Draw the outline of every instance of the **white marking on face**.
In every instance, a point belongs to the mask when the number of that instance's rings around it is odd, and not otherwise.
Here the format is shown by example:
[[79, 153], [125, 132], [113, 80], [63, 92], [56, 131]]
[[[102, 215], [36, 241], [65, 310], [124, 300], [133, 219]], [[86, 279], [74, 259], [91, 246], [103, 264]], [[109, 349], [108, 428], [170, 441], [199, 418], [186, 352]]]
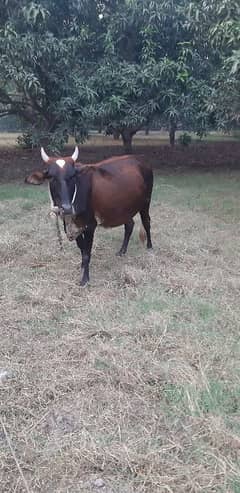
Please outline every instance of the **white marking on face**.
[[65, 160], [61, 159], [57, 159], [59, 160], [56, 160], [56, 164], [60, 167], [63, 168], [66, 163]]

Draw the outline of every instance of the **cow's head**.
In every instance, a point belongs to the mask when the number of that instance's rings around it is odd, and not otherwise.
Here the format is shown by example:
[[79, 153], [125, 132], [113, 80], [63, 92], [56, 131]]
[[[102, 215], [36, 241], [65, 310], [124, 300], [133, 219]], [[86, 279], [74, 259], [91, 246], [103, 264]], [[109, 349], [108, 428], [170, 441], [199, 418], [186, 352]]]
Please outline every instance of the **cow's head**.
[[40, 171], [36, 171], [25, 179], [25, 182], [31, 184], [38, 185], [42, 184], [45, 180], [49, 180], [49, 193], [51, 202], [52, 210], [64, 216], [73, 214], [73, 205], [76, 194], [76, 172], [75, 163], [78, 158], [78, 147], [76, 147], [71, 157], [60, 158], [56, 157], [49, 157], [43, 148], [41, 148], [41, 154], [44, 164], [44, 168]]

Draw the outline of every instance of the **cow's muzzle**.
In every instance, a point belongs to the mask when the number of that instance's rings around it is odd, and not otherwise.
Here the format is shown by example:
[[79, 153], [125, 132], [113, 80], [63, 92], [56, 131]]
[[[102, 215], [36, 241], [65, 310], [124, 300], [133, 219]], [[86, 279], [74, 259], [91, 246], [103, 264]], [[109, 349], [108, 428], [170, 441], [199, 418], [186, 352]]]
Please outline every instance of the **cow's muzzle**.
[[74, 212], [73, 213], [73, 209], [72, 205], [68, 204], [63, 204], [60, 210], [60, 215], [64, 217], [67, 216], [71, 215], [72, 216]]

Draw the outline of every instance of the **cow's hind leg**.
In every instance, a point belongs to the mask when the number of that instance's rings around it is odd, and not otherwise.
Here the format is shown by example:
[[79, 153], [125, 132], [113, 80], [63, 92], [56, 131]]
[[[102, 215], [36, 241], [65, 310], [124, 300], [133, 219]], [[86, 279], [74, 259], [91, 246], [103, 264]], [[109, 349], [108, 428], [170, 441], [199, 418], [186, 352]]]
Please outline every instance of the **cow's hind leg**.
[[81, 251], [82, 257], [82, 261], [83, 275], [80, 284], [80, 286], [84, 286], [88, 281], [89, 283], [89, 265], [91, 257], [91, 253], [94, 235], [96, 225], [91, 225], [93, 226], [88, 226], [88, 228], [82, 234], [78, 236], [76, 240], [77, 244]]
[[150, 229], [150, 223], [151, 221], [149, 213], [149, 203], [141, 212], [140, 210], [140, 214], [143, 226], [146, 232], [147, 238], [147, 248], [150, 249], [152, 248], [151, 234]]
[[117, 251], [117, 255], [121, 256], [125, 254], [127, 251], [129, 240], [133, 231], [134, 223], [133, 219], [132, 218], [130, 222], [124, 225], [125, 230], [124, 235], [124, 239], [121, 247], [119, 251], [118, 253]]

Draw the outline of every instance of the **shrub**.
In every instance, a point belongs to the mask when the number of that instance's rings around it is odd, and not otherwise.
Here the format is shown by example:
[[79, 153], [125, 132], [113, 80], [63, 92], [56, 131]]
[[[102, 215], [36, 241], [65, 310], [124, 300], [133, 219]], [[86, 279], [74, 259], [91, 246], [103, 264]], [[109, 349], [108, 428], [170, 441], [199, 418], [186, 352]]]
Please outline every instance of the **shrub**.
[[178, 140], [181, 146], [186, 147], [190, 145], [192, 141], [192, 137], [189, 134], [185, 132], [186, 133], [184, 133], [180, 135]]

